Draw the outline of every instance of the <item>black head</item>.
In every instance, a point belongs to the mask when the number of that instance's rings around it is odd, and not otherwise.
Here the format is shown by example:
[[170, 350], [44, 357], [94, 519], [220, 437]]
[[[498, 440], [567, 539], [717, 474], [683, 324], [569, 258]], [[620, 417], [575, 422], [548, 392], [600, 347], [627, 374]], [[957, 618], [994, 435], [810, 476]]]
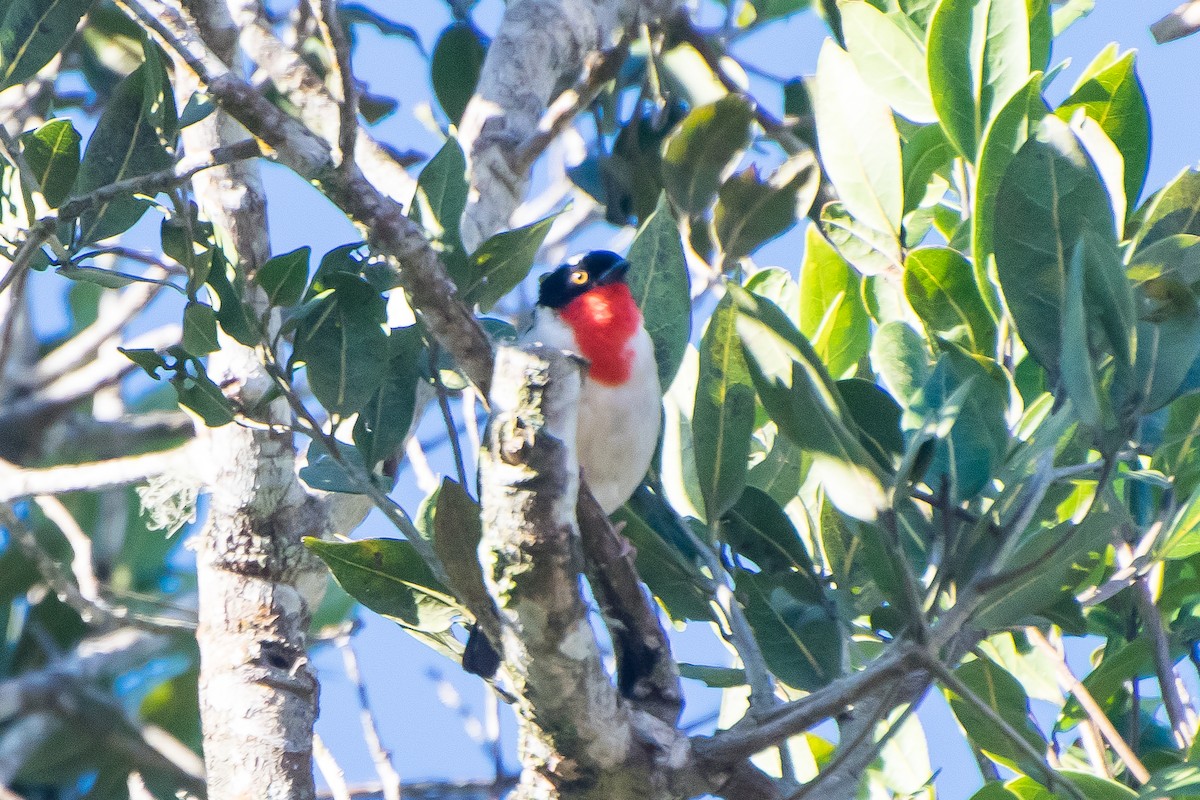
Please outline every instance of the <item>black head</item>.
[[540, 283], [538, 304], [552, 308], [561, 308], [593, 288], [623, 280], [630, 265], [628, 261], [611, 251], [592, 251], [576, 261], [564, 264], [545, 276]]

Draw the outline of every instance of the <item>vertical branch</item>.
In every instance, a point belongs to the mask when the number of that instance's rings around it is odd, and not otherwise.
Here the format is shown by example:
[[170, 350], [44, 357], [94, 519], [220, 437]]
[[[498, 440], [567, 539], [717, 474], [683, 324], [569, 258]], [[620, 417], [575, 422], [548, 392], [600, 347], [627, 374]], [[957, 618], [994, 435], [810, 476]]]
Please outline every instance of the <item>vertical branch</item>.
[[[197, 635], [201, 655], [200, 706], [209, 789], [211, 799], [253, 797], [310, 800], [314, 795], [312, 754], [318, 683], [306, 656], [305, 635], [312, 612], [299, 586], [316, 566], [308, 563], [300, 539], [314, 525], [307, 496], [296, 479], [293, 436], [281, 426], [291, 421], [286, 399], [279, 398], [268, 405], [268, 431], [229, 425], [205, 432], [212, 466], [210, 515], [201, 535], [197, 563], [200, 625]], [[201, 172], [193, 178], [193, 190], [202, 213], [215, 225], [230, 263], [247, 279], [246, 301], [261, 319], [268, 309], [264, 296], [253, 283], [254, 273], [269, 257], [265, 201], [257, 164], [245, 161]], [[257, 351], [228, 339], [210, 356], [208, 372], [238, 407], [256, 407], [273, 385]], [[238, 31], [225, 0], [191, 0], [185, 10], [194, 19], [192, 26], [219, 59], [238, 69]], [[183, 131], [183, 146], [190, 153], [208, 152], [246, 137], [234, 119], [220, 111]], [[270, 319], [266, 340], [273, 341], [278, 319]], [[176, 75], [191, 75], [186, 65], [177, 61]]]
[[1185, 750], [1190, 746], [1195, 734], [1180, 692], [1177, 675], [1170, 655], [1168, 641], [1160, 613], [1155, 603], [1147, 578], [1143, 576], [1135, 581], [1135, 596], [1143, 625], [1151, 641], [1156, 672], [1168, 718], [1177, 746]]
[[499, 350], [491, 397], [494, 412], [481, 458], [480, 476], [483, 529], [481, 552], [485, 579], [501, 610], [501, 649], [513, 680], [522, 727], [522, 759], [525, 769], [518, 797], [541, 797], [551, 785], [567, 779], [583, 787], [598, 785], [606, 772], [621, 768], [633, 743], [629, 715], [604, 670], [580, 590], [581, 561], [575, 515], [579, 472], [574, 446], [581, 377], [578, 364], [556, 350], [535, 346], [522, 349], [507, 347]]
[[357, 657], [351, 638], [347, 635], [339, 638], [336, 643], [342, 654], [344, 669], [347, 677], [356, 689], [359, 706], [360, 723], [364, 738], [380, 781], [385, 800], [401, 800], [401, 778], [392, 764], [390, 754], [383, 745], [359, 667]]

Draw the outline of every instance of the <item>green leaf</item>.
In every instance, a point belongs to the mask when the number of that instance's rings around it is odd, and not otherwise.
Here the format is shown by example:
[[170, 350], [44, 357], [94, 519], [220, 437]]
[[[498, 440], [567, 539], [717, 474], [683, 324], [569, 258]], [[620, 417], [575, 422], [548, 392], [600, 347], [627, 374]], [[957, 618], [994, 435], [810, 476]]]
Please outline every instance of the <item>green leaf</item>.
[[318, 400], [331, 413], [346, 417], [361, 410], [375, 394], [385, 376], [378, 366], [381, 353], [387, 352], [388, 338], [382, 327], [386, 314], [385, 299], [364, 280], [355, 276], [335, 273], [328, 278], [332, 293], [319, 300], [315, 309], [302, 320], [296, 331], [294, 361], [305, 363], [309, 385]]
[[1142, 787], [1137, 797], [1142, 800], [1153, 800], [1162, 797], [1182, 798], [1186, 796], [1200, 795], [1200, 765], [1194, 761], [1182, 764], [1173, 764], [1157, 770], [1151, 775], [1151, 780]]
[[274, 306], [288, 307], [297, 304], [303, 296], [305, 287], [308, 281], [311, 247], [305, 246], [288, 253], [279, 255], [270, 259], [261, 266], [255, 275], [255, 281], [266, 293], [268, 302]]
[[736, 330], [737, 309], [733, 306], [733, 298], [727, 294], [718, 304], [710, 319], [700, 347], [700, 362], [692, 421], [696, 466], [708, 520], [718, 519], [737, 501], [745, 487], [751, 435], [755, 426], [755, 393]]
[[900, 115], [916, 123], [937, 122], [937, 116], [932, 103], [924, 50], [901, 26], [897, 20], [866, 2], [845, 4], [841, 9], [842, 21], [847, 48], [859, 74], [878, 96], [887, 100]]
[[206, 274], [207, 284], [216, 296], [216, 315], [222, 329], [238, 342], [249, 347], [257, 346], [263, 334], [251, 311], [243, 301], [240, 287], [234, 283], [240, 282], [233, 266], [229, 264], [220, 248], [214, 248], [211, 252], [211, 267]]
[[[112, 183], [170, 167], [173, 162], [152, 117], [167, 114], [163, 109], [169, 106], [169, 116], [174, 120], [173, 100], [170, 90], [159, 91], [153, 103], [147, 103], [147, 86], [161, 85], [165, 79], [160, 74], [161, 64], [148, 60], [121, 82], [106, 105], [100, 119], [90, 137], [83, 157], [74, 193], [83, 195]], [[127, 193], [92, 207], [81, 215], [79, 242], [85, 244], [101, 240], [123, 232], [137, 222], [149, 206], [148, 200]]]
[[826, 685], [842, 673], [843, 632], [839, 622], [812, 587], [811, 578], [793, 573], [770, 575], [763, 573], [754, 574], [739, 570], [736, 574], [737, 593], [745, 608], [746, 616], [768, 666], [777, 678], [789, 686], [799, 690], [812, 691]]
[[[905, 214], [932, 203], [941, 198], [941, 194], [930, 195], [930, 186], [936, 175], [942, 188], [947, 187], [950, 164], [955, 154], [939, 125], [924, 125], [909, 135], [903, 147], [904, 203]], [[911, 231], [906, 231], [906, 237], [911, 236]]]
[[1064, 295], [1061, 370], [1063, 387], [1082, 423], [1093, 428], [1100, 426], [1104, 416], [1096, 384], [1097, 378], [1089, 344], [1089, 327], [1084, 300], [1084, 274], [1086, 254], [1086, 239], [1081, 239], [1073, 251], [1068, 270], [1066, 286]]
[[[1028, 697], [1018, 681], [1009, 673], [989, 659], [977, 657], [954, 670], [954, 674], [975, 696], [1019, 733], [1026, 742], [1038, 752], [1044, 751], [1047, 743], [1030, 720]], [[1031, 762], [1028, 756], [971, 701], [946, 688], [944, 692], [955, 715], [973, 744], [1004, 765], [1021, 771], [1039, 774], [1037, 762]]]
[[730, 94], [714, 103], [691, 110], [665, 141], [662, 168], [663, 186], [678, 208], [690, 215], [700, 214], [708, 208], [727, 170], [738, 160], [750, 141], [750, 126], [753, 120], [753, 110], [745, 98], [737, 94]]
[[889, 233], [894, 239], [899, 235], [903, 202], [902, 160], [899, 137], [889, 106], [865, 84], [849, 55], [827, 39], [820, 52], [816, 80], [815, 114], [822, 163], [840, 198], [851, 216], [873, 229]]
[[901, 322], [888, 322], [879, 328], [872, 339], [870, 356], [872, 368], [892, 396], [906, 404], [910, 403], [929, 377], [932, 367], [932, 357], [919, 334], [909, 326]]
[[1086, 569], [1095, 559], [1102, 558], [1113, 532], [1123, 522], [1118, 514], [1103, 510], [1094, 510], [1078, 524], [1067, 522], [1051, 528], [1039, 530], [1028, 536], [1007, 561], [996, 566], [999, 572], [1012, 573], [1012, 578], [987, 592], [976, 612], [975, 622], [984, 630], [1020, 624], [1031, 616], [1047, 610], [1066, 597], [1073, 595], [1073, 590], [1087, 574]]
[[1108, 194], [1090, 159], [1066, 124], [1052, 116], [1042, 120], [1036, 137], [1027, 141], [1013, 158], [997, 193], [994, 238], [997, 274], [1019, 333], [1029, 352], [1052, 374], [1058, 374], [1062, 335], [1064, 294], [1071, 250], [1087, 230], [1093, 232], [1099, 241], [1115, 247], [1115, 227]]
[[1142, 214], [1143, 218], [1139, 232], [1133, 237], [1137, 250], [1169, 236], [1177, 234], [1187, 234], [1200, 235], [1200, 171], [1186, 169], [1148, 201]]
[[613, 514], [613, 522], [624, 523], [622, 534], [633, 544], [637, 572], [671, 618], [676, 621], [710, 621], [713, 617], [708, 593], [702, 588], [705, 579], [694, 561], [670, 543], [627, 505]]
[[1028, 11], [1025, 0], [942, 0], [929, 24], [928, 71], [934, 106], [949, 139], [964, 158], [974, 163], [988, 124], [1010, 98], [1027, 82], [1031, 67]]
[[436, 43], [431, 58], [431, 81], [439, 104], [452, 123], [459, 124], [466, 107], [476, 88], [488, 47], [488, 38], [470, 22], [460, 21], [453, 23], [443, 30]]
[[1030, 26], [1030, 62], [1032, 70], [1044, 72], [1049, 68], [1052, 50], [1053, 35], [1050, 8], [1052, 0], [1027, 0], [1026, 4]]
[[690, 280], [677, 223], [664, 193], [652, 215], [643, 223], [629, 249], [628, 258], [633, 266], [627, 278], [633, 296], [644, 317], [644, 324], [654, 344], [660, 384], [664, 390], [669, 387], [682, 361], [691, 333]]
[[822, 232], [844, 258], [852, 264], [858, 272], [867, 277], [887, 273], [898, 273], [901, 268], [901, 250], [899, 240], [892, 234], [874, 229], [849, 214], [842, 202], [831, 202], [822, 209], [819, 223]]
[[976, 282], [972, 265], [958, 251], [942, 247], [928, 247], [911, 251], [905, 261], [904, 288], [909, 303], [926, 325], [931, 333], [956, 342], [972, 352], [989, 357], [995, 355], [996, 335], [994, 323]]
[[763, 405], [782, 433], [812, 455], [813, 465], [832, 501], [845, 513], [858, 519], [873, 520], [886, 501], [881, 468], [870, 456], [858, 439], [836, 387], [808, 342], [779, 308], [769, 301], [729, 285], [739, 312], [736, 324], [753, 381]]
[[[1154, 671], [1153, 651], [1149, 639], [1140, 638], [1109, 648], [1105, 648], [1103, 660], [1096, 664], [1081, 683], [1102, 708], [1114, 710], [1114, 703], [1123, 702], [1127, 682], [1152, 675]], [[1072, 695], [1064, 706], [1056, 725], [1056, 730], [1068, 730], [1083, 721], [1089, 719], [1089, 715]]]
[[1161, 441], [1152, 458], [1151, 467], [1173, 477], [1177, 497], [1191, 495], [1200, 484], [1200, 394], [1189, 394], [1176, 399], [1169, 407], [1168, 417]]
[[478, 303], [483, 311], [489, 311], [501, 298], [524, 280], [532, 267], [535, 258], [555, 218], [551, 216], [525, 226], [495, 234], [480, 245], [470, 259], [469, 283], [460, 291], [467, 304]]
[[35, 174], [40, 188], [49, 206], [55, 209], [67, 198], [74, 183], [80, 166], [80, 149], [81, 137], [68, 119], [52, 119], [37, 129], [21, 136], [24, 158]]
[[0, 89], [8, 88], [31, 78], [49, 62], [69, 42], [80, 20], [92, 4], [91, 0], [12, 0], [5, 4], [0, 28]]
[[160, 380], [158, 369], [168, 369], [167, 361], [157, 351], [150, 349], [129, 349], [118, 347], [119, 352], [146, 372], [153, 380]]
[[192, 359], [191, 364], [193, 371], [189, 372], [178, 366], [177, 375], [170, 380], [177, 394], [179, 403], [192, 411], [201, 418], [207, 427], [216, 428], [232, 422], [235, 418], [229, 402], [218, 386], [209, 378], [198, 360]]
[[114, 289], [123, 288], [135, 283], [147, 283], [156, 285], [167, 286], [178, 289], [178, 287], [166, 280], [154, 279], [117, 271], [88, 266], [67, 265], [55, 269], [56, 273], [71, 280], [94, 284], [105, 288]]
[[383, 365], [384, 378], [381, 384], [364, 408], [360, 411], [354, 427], [353, 440], [363, 455], [365, 463], [373, 467], [396, 452], [406, 439], [416, 411], [417, 391], [425, 361], [424, 354], [425, 350], [420, 328], [416, 325], [392, 329], [387, 341], [387, 357]]
[[714, 214], [714, 229], [726, 264], [730, 266], [739, 259], [752, 253], [759, 247], [788, 231], [809, 209], [815, 196], [819, 173], [809, 155], [791, 157], [764, 181], [760, 179], [757, 168], [753, 165], [730, 177], [720, 188]]
[[1200, 552], [1200, 490], [1195, 490], [1175, 516], [1159, 543], [1156, 554], [1159, 559], [1176, 560], [1188, 558]]
[[1124, 161], [1124, 190], [1130, 207], [1135, 206], [1144, 184], [1149, 165], [1150, 145], [1150, 115], [1146, 97], [1135, 69], [1135, 52], [1129, 52], [1118, 60], [1112, 61], [1102, 54], [1104, 68], [1096, 69], [1091, 67], [1084, 73], [1088, 76], [1056, 110], [1055, 115], [1068, 122], [1080, 108], [1100, 126], [1119, 151]]
[[184, 348], [191, 354], [195, 356], [205, 355], [221, 348], [217, 337], [217, 317], [211, 306], [201, 303], [189, 302], [185, 308], [183, 319], [182, 342]]
[[852, 418], [857, 426], [860, 440], [879, 464], [896, 467], [906, 448], [901, 428], [902, 410], [894, 399], [876, 384], [860, 378], [847, 378], [837, 382], [838, 389]]
[[799, 329], [808, 339], [832, 376], [844, 377], [854, 373], [861, 358], [866, 354], [870, 341], [869, 320], [861, 296], [861, 279], [836, 249], [821, 234], [815, 225], [807, 229], [804, 257], [800, 270], [800, 294]]
[[370, 539], [347, 542], [335, 542], [306, 537], [304, 544], [328, 565], [339, 585], [362, 604], [406, 628], [429, 633], [444, 633], [464, 614], [446, 588], [440, 584], [409, 542], [397, 539]]
[[468, 183], [466, 177], [466, 159], [459, 143], [453, 138], [448, 138], [438, 152], [425, 166], [418, 177], [417, 188], [408, 215], [421, 224], [440, 249], [452, 277], [458, 284], [465, 278], [466, 258], [460, 231], [461, 219], [467, 203]]
[[362, 454], [355, 446], [339, 443], [336, 458], [321, 441], [315, 439], [310, 442], [306, 455], [307, 464], [298, 471], [299, 477], [310, 487], [319, 491], [366, 495], [367, 489], [362, 482], [368, 476], [378, 484], [380, 489], [386, 491], [391, 487], [383, 476], [372, 473], [368, 468]]
[[781, 506], [768, 495], [750, 486], [724, 516], [723, 539], [737, 554], [754, 562], [762, 572], [774, 574], [793, 573], [804, 576], [811, 584], [812, 597], [820, 597], [822, 589], [811, 559], [796, 529]]
[[678, 666], [681, 677], [699, 681], [711, 688], [732, 688], [746, 685], [747, 681], [745, 670], [737, 668], [709, 666], [680, 662]]

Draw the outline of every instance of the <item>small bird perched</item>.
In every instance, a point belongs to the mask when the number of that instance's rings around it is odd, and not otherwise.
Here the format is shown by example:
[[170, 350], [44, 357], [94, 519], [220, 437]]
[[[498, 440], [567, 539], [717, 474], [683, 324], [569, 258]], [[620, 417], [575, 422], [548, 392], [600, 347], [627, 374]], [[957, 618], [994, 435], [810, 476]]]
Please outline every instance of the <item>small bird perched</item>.
[[612, 513], [627, 501], [644, 477], [654, 454], [661, 425], [661, 392], [653, 344], [625, 278], [631, 263], [611, 251], [594, 251], [561, 266], [543, 278], [532, 327], [523, 338], [579, 354], [591, 363], [582, 387], [578, 420], [577, 451], [583, 477], [605, 513]]

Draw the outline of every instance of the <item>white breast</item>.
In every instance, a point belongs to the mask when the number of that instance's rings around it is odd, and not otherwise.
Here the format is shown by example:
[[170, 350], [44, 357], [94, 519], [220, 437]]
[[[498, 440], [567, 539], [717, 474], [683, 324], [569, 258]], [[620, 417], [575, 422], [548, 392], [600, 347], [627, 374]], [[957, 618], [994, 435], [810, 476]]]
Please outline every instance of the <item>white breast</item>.
[[[661, 394], [652, 342], [644, 327], [640, 327], [628, 346], [634, 353], [631, 378], [619, 386], [609, 386], [585, 377], [578, 420], [577, 450], [584, 479], [606, 513], [612, 513], [628, 499], [644, 477], [652, 459], [661, 426]], [[551, 309], [537, 307], [533, 327], [523, 338], [575, 353], [581, 352], [572, 330]]]

